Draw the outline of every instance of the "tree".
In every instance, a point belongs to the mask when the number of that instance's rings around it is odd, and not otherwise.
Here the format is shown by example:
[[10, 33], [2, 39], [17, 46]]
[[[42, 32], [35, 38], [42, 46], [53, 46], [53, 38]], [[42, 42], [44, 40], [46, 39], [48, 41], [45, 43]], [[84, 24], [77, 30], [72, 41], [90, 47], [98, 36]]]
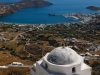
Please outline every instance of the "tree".
[[11, 71], [6, 75], [23, 75], [18, 71], [13, 70]]

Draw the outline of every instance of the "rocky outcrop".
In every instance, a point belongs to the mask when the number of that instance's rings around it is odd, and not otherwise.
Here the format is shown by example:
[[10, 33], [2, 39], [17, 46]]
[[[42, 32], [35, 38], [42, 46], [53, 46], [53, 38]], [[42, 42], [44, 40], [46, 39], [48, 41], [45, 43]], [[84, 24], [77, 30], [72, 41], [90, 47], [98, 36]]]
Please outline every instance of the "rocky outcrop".
[[0, 4], [0, 16], [4, 16], [11, 13], [16, 12], [23, 8], [33, 7], [38, 6], [40, 6], [51, 5], [52, 3], [46, 1], [40, 0], [21, 0], [21, 1], [14, 3], [9, 2], [9, 3]]
[[96, 11], [100, 10], [100, 7], [91, 6], [87, 6], [89, 7], [86, 7], [86, 9], [90, 9], [91, 10]]

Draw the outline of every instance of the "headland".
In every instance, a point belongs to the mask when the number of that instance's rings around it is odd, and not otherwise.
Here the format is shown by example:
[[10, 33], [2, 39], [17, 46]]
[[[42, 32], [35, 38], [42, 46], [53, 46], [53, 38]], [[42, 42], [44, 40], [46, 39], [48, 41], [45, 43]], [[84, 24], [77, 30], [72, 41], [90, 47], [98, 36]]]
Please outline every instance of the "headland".
[[18, 11], [23, 8], [27, 8], [32, 7], [41, 6], [52, 5], [52, 3], [46, 1], [40, 0], [21, 0], [21, 1], [13, 3], [14, 2], [1, 3], [0, 6], [0, 16], [5, 16], [5, 15], [13, 13]]
[[90, 9], [91, 10], [96, 11], [100, 10], [100, 7], [93, 6], [89, 6], [87, 7], [86, 8], [86, 9]]

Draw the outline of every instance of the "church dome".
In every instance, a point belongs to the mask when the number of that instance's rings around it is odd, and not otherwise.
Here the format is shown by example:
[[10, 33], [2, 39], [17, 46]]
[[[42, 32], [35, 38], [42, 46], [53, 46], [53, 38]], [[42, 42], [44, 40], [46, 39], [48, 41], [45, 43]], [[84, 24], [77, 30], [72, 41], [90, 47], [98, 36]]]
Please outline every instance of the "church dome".
[[57, 47], [59, 48], [55, 48], [55, 49], [51, 51], [47, 57], [47, 59], [50, 63], [60, 65], [65, 65], [74, 63], [78, 61], [79, 59], [79, 55], [72, 49], [68, 47]]

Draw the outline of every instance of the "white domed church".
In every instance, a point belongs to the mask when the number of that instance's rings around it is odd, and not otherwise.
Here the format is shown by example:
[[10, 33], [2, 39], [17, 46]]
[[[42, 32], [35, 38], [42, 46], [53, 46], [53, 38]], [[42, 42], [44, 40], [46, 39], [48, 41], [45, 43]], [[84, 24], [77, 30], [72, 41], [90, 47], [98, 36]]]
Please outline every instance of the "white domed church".
[[84, 57], [83, 57], [78, 54], [72, 49], [68, 47], [59, 47], [57, 48], [56, 48], [49, 53], [48, 53], [41, 59], [35, 63], [31, 69], [31, 75], [91, 75], [91, 72], [92, 68], [84, 63]]

